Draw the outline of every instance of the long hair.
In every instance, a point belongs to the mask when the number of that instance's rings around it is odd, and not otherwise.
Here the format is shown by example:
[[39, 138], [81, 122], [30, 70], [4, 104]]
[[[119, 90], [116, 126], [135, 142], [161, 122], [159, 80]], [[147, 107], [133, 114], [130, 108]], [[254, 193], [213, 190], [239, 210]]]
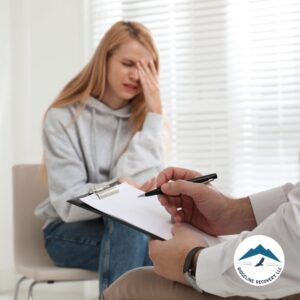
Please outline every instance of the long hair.
[[[118, 48], [123, 44], [133, 39], [137, 41], [149, 51], [153, 58], [153, 61], [158, 72], [159, 70], [159, 59], [158, 52], [151, 35], [150, 31], [143, 25], [137, 22], [129, 22], [119, 21], [112, 26], [106, 33], [98, 45], [94, 54], [88, 64], [69, 82], [68, 82], [48, 109], [55, 107], [64, 107], [69, 105], [78, 103], [79, 105], [78, 116], [85, 107], [87, 101], [90, 95], [91, 96], [97, 99], [101, 100], [105, 93], [107, 72], [107, 63], [109, 59]], [[134, 133], [141, 129], [146, 115], [146, 107], [143, 93], [141, 92], [132, 99], [131, 113], [129, 121], [131, 131]]]

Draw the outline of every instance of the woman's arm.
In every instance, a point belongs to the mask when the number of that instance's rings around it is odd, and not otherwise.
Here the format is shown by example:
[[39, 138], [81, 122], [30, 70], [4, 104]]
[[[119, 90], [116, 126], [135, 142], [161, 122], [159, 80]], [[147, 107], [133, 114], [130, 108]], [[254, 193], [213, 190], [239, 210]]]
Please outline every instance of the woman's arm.
[[163, 139], [162, 134], [163, 118], [160, 114], [152, 113], [147, 113], [145, 121], [142, 130], [136, 133], [135, 133], [126, 150], [121, 156], [112, 170], [111, 175], [116, 178], [121, 175], [129, 177], [140, 183], [143, 183], [150, 178], [157, 175], [159, 171], [163, 168]]
[[[67, 200], [74, 198], [87, 193], [92, 189], [99, 186], [99, 184], [90, 182], [88, 177], [83, 155], [78, 149], [75, 139], [70, 137], [70, 132], [65, 124], [66, 120], [70, 120], [70, 115], [64, 114], [62, 118], [57, 116], [57, 112], [49, 111], [46, 117], [43, 132], [43, 140], [45, 160], [48, 178], [49, 199], [59, 217], [65, 222], [71, 222], [92, 219], [99, 217], [99, 215], [77, 207], [68, 203]], [[47, 217], [48, 209], [45, 213]], [[108, 184], [104, 182], [102, 185]], [[55, 218], [56, 216], [48, 216]]]
[[147, 114], [141, 131], [135, 133], [125, 153], [120, 158], [117, 163], [113, 168], [112, 173], [114, 177], [121, 175], [130, 177], [140, 183], [144, 182], [150, 178], [157, 175], [159, 171], [163, 168], [163, 136], [162, 138], [163, 127], [162, 106], [160, 94], [158, 73], [154, 65], [154, 61], [146, 61], [145, 59], [141, 59], [137, 64], [139, 78], [145, 99]]

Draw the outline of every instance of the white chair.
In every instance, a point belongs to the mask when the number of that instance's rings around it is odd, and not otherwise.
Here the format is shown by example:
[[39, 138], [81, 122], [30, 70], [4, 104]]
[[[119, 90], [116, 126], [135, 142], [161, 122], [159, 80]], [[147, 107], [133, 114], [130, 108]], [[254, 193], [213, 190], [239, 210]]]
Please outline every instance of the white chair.
[[13, 201], [14, 245], [14, 256], [16, 272], [22, 276], [18, 281], [15, 288], [15, 295], [14, 299], [17, 300], [21, 283], [26, 279], [32, 280], [28, 290], [28, 299], [33, 300], [33, 287], [38, 283], [51, 283], [69, 281], [74, 281], [93, 280], [98, 279], [98, 273], [76, 268], [64, 268], [55, 266], [48, 256], [44, 246], [42, 231], [43, 222], [35, 217], [34, 212], [35, 207], [48, 196], [48, 191], [46, 181], [43, 177], [41, 170], [41, 165], [35, 164], [25, 164], [23, 165], [17, 165], [13, 167]]

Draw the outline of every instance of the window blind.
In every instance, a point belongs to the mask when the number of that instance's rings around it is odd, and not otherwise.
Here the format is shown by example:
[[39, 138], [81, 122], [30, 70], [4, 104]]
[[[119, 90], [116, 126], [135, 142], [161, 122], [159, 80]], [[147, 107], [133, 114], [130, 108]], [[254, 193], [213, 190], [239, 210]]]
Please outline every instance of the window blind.
[[92, 0], [91, 5], [92, 38], [94, 48], [107, 29], [115, 22], [121, 19], [140, 21], [151, 30], [159, 49], [161, 60], [161, 71], [160, 78], [162, 99], [170, 127], [171, 143], [171, 151], [167, 157], [167, 164], [196, 169], [203, 173], [218, 172], [219, 178], [215, 184], [225, 192], [235, 195], [243, 195], [280, 185], [286, 182], [299, 180], [300, 115], [300, 3], [296, 0], [144, 0]]

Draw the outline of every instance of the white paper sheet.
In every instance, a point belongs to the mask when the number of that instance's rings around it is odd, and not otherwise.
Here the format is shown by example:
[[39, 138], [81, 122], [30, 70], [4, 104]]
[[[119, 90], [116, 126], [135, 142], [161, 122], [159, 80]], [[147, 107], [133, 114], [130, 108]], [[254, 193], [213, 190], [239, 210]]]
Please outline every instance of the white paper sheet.
[[[141, 229], [153, 235], [161, 238], [165, 240], [172, 238], [172, 227], [173, 225], [170, 220], [170, 216], [161, 205], [156, 196], [144, 197], [137, 197], [145, 192], [137, 189], [126, 183], [123, 183], [117, 186], [119, 192], [101, 199], [95, 194], [90, 195], [80, 200], [103, 213], [123, 221]], [[204, 233], [199, 232], [207, 241], [210, 246], [221, 242], [220, 238], [213, 237]]]

